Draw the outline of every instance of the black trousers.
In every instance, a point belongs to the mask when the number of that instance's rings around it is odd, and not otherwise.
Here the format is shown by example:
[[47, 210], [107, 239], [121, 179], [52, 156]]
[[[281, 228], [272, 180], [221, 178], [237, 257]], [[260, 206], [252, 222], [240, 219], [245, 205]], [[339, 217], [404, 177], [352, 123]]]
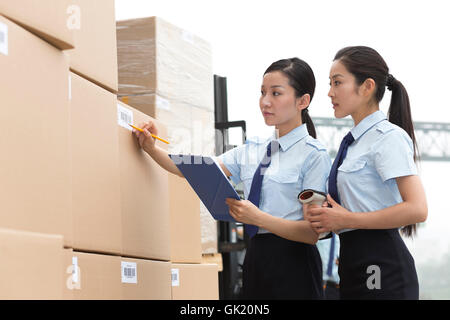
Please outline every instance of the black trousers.
[[414, 260], [406, 246], [397, 229], [387, 230], [355, 230], [340, 234], [340, 255], [339, 259], [340, 299], [398, 299], [417, 300], [419, 296], [419, 285]]
[[273, 234], [257, 234], [251, 239], [249, 247], [247, 249], [243, 270], [243, 299], [250, 299], [323, 299], [322, 278], [322, 264], [319, 252], [316, 246], [288, 240], [277, 236]]
[[339, 286], [337, 283], [329, 281], [325, 281], [327, 282], [324, 282], [324, 296], [325, 300], [340, 300], [339, 291]]

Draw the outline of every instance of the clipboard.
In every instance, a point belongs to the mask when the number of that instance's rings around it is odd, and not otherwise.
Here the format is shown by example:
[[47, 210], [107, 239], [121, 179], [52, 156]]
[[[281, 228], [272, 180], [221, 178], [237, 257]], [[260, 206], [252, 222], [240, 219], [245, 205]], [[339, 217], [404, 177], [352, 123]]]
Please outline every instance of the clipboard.
[[239, 196], [224, 173], [216, 162], [211, 157], [192, 155], [177, 155], [169, 154], [169, 156], [182, 173], [215, 220], [235, 222], [234, 218], [229, 215], [229, 208], [225, 201], [226, 198], [232, 198], [240, 200]]

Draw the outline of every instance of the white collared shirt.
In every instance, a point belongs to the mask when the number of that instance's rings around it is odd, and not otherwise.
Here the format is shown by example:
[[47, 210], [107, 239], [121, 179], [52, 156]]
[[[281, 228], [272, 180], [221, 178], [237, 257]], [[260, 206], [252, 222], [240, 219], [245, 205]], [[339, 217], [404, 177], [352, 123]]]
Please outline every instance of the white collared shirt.
[[[264, 176], [261, 193], [260, 209], [274, 216], [290, 220], [303, 220], [302, 206], [298, 200], [298, 194], [305, 189], [312, 189], [326, 193], [326, 185], [331, 166], [331, 160], [324, 147], [320, 142], [309, 135], [305, 123], [277, 140], [275, 135], [267, 139], [248, 139], [245, 144], [237, 147], [223, 154], [218, 157], [231, 174], [231, 179], [237, 184], [243, 181], [245, 198], [248, 199], [253, 176], [266, 151], [267, 146], [273, 139], [280, 143], [280, 150], [272, 155], [271, 163]], [[261, 229], [261, 233], [266, 231]]]
[[[346, 156], [338, 170], [337, 179], [337, 187], [342, 206], [353, 212], [368, 212], [380, 210], [402, 202], [402, 198], [398, 189], [397, 183], [395, 178], [404, 176], [417, 175], [417, 169], [413, 158], [414, 152], [412, 140], [404, 130], [388, 121], [382, 111], [376, 111], [362, 120], [351, 132], [355, 140], [349, 147]], [[337, 233], [349, 231], [354, 229], [344, 229]]]

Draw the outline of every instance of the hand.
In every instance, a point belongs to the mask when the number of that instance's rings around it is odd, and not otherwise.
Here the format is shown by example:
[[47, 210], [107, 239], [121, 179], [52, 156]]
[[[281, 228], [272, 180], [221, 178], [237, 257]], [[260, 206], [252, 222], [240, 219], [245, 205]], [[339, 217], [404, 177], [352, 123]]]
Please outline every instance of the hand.
[[258, 217], [261, 215], [262, 211], [257, 207], [249, 200], [238, 200], [231, 198], [227, 198], [226, 203], [229, 207], [230, 214], [236, 221], [247, 224], [258, 225]]
[[[304, 220], [305, 220], [309, 221], [310, 217], [309, 210], [311, 210], [313, 208], [320, 208], [320, 205], [314, 204], [303, 204], [303, 216]], [[323, 206], [327, 207], [328, 205], [327, 201], [324, 201], [322, 205]]]
[[328, 202], [331, 206], [331, 208], [324, 205], [322, 207], [309, 209], [308, 221], [310, 222], [312, 227], [316, 233], [320, 234], [326, 232], [335, 231], [346, 228], [346, 219], [351, 212], [341, 206], [328, 194], [327, 197]]
[[147, 153], [150, 153], [155, 147], [155, 143], [156, 139], [151, 136], [151, 134], [158, 135], [158, 131], [155, 124], [152, 120], [148, 120], [150, 121], [147, 123], [141, 123], [139, 127], [144, 130], [141, 132], [135, 129], [133, 129], [133, 133], [136, 137], [138, 140], [140, 147], [144, 149]]

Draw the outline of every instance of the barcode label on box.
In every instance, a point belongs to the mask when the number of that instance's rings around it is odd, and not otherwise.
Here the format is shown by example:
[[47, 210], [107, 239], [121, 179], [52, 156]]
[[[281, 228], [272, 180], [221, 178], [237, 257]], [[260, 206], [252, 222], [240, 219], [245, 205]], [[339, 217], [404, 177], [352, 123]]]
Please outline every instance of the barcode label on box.
[[128, 124], [133, 124], [133, 112], [129, 109], [126, 108], [119, 104], [118, 103], [117, 108], [118, 124], [128, 130], [132, 131], [132, 129], [130, 125]]
[[134, 278], [136, 274], [135, 273], [135, 269], [133, 268], [124, 268], [124, 276], [128, 278]]
[[0, 23], [0, 53], [5, 54], [3, 55], [8, 55], [8, 27], [6, 24]]
[[121, 263], [122, 275], [122, 283], [133, 283], [137, 284], [137, 267], [136, 263], [130, 262], [126, 262], [122, 261]]
[[172, 287], [176, 287], [180, 285], [179, 278], [179, 269], [171, 269], [172, 286]]

